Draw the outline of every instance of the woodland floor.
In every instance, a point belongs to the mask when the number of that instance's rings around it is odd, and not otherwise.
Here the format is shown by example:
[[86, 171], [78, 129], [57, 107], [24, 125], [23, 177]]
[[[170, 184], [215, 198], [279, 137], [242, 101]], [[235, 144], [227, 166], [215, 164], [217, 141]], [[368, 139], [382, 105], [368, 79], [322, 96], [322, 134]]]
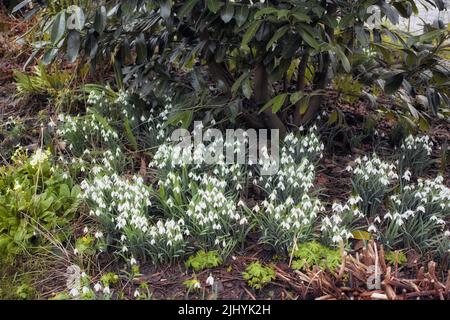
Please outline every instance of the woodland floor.
[[[198, 273], [197, 278], [203, 283], [211, 273], [218, 282], [218, 296], [190, 294], [188, 298], [251, 299], [309, 299], [313, 298], [328, 299], [414, 299], [420, 297], [427, 299], [441, 299], [448, 298], [444, 293], [450, 290], [450, 278], [445, 271], [413, 252], [407, 253], [408, 261], [404, 267], [387, 266], [384, 260], [382, 248], [372, 243], [365, 249], [362, 243], [353, 243], [354, 250], [343, 263], [340, 274], [328, 274], [317, 269], [306, 272], [293, 271], [286, 262], [274, 263], [278, 279], [260, 291], [250, 290], [241, 274], [248, 263], [254, 260], [274, 262], [273, 251], [256, 243], [257, 238], [250, 235], [244, 250], [229, 258], [223, 266]], [[39, 129], [41, 121], [48, 121], [49, 114], [45, 99], [37, 97], [23, 101], [15, 96], [14, 70], [21, 70], [30, 55], [30, 50], [21, 46], [19, 38], [33, 25], [33, 21], [24, 21], [12, 18], [0, 11], [0, 123], [4, 123], [10, 117], [19, 118], [26, 124], [28, 131], [17, 141], [10, 141], [0, 134], [0, 151], [10, 145], [20, 144], [27, 146], [31, 149], [39, 144]], [[377, 113], [364, 101], [359, 101], [352, 105], [339, 104], [339, 108], [344, 112], [347, 125], [335, 135], [321, 134], [326, 144], [326, 150], [317, 177], [317, 187], [323, 190], [328, 202], [344, 200], [350, 192], [350, 175], [345, 169], [355, 157], [371, 153], [374, 147], [370, 136], [366, 136], [362, 127], [364, 120]], [[151, 289], [153, 298], [162, 299], [179, 299], [186, 298], [186, 289], [182, 282], [192, 277], [180, 266], [158, 268], [148, 265], [141, 268], [142, 276], [131, 284], [123, 282], [124, 292], [132, 296], [133, 288], [145, 281]], [[396, 139], [392, 134], [394, 122], [384, 121], [375, 125], [382, 142], [378, 150], [389, 156], [395, 147]], [[45, 274], [38, 283], [42, 298], [49, 298], [65, 284], [62, 276]], [[382, 290], [366, 291], [367, 268], [377, 260], [381, 262]], [[429, 134], [436, 145], [443, 145], [450, 140], [450, 123], [443, 121], [436, 121], [431, 127]], [[443, 168], [440, 163], [441, 155], [438, 150], [434, 155], [435, 162], [429, 173], [431, 177], [443, 172], [446, 186], [450, 184], [450, 171], [448, 166]], [[120, 269], [120, 263], [106, 260], [98, 262], [98, 271]], [[327, 104], [327, 110], [333, 110], [338, 103], [335, 92], [330, 92]], [[82, 233], [82, 216], [75, 226], [75, 232]], [[352, 145], [349, 141], [351, 137], [360, 137], [360, 141]], [[58, 270], [64, 274], [64, 266], [55, 265], [53, 270]], [[0, 152], [0, 163], [7, 161]], [[344, 281], [344, 273], [349, 275]], [[33, 63], [27, 68], [29, 72]]]

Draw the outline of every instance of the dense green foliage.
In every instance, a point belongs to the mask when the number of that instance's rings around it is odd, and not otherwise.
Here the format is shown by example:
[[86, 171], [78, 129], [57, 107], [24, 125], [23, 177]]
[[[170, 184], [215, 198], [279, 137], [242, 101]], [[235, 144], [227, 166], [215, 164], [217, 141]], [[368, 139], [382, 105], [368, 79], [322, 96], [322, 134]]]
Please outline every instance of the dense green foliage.
[[[112, 0], [97, 3], [72, 5], [55, 12], [52, 0], [45, 12], [50, 22], [44, 28], [39, 50], [45, 49], [43, 61], [49, 63], [55, 59], [60, 51], [65, 51], [68, 61], [75, 61], [80, 54], [89, 61], [93, 71], [105, 62], [114, 68], [118, 85], [127, 87], [154, 103], [161, 103], [161, 97], [167, 95], [174, 96], [175, 114], [172, 121], [182, 121], [187, 127], [200, 109], [204, 112], [242, 120], [250, 126], [276, 128], [285, 132], [291, 125], [298, 126], [315, 118], [321, 108], [328, 84], [342, 74], [348, 74], [358, 89], [356, 95], [377, 105], [379, 93], [384, 92], [398, 108], [382, 110], [412, 126], [417, 123], [423, 130], [430, 115], [448, 115], [448, 67], [443, 61], [443, 55], [448, 55], [448, 31], [442, 24], [437, 27], [426, 25], [423, 35], [412, 35], [394, 28], [400, 17], [408, 17], [417, 12], [420, 1], [335, 1], [313, 0], [238, 2], [216, 0], [162, 1], [127, 1]], [[443, 10], [444, 2], [437, 0], [426, 2]]]
[[77, 207], [78, 199], [81, 189], [73, 184], [63, 173], [60, 169], [54, 169], [47, 152], [40, 149], [29, 159], [20, 149], [15, 155], [15, 163], [11, 166], [0, 166], [0, 255], [4, 257], [24, 253], [33, 248], [49, 242], [49, 233], [51, 238], [61, 236], [60, 232], [63, 227], [67, 227], [73, 217]]

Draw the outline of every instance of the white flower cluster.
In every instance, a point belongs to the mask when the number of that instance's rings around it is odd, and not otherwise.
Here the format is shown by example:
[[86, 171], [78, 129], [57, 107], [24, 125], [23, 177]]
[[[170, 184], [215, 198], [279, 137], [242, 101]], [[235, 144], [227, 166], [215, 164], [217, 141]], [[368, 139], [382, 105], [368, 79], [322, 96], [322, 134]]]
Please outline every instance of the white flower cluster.
[[[404, 186], [401, 193], [390, 196], [391, 208], [383, 217], [383, 222], [386, 226], [385, 231], [380, 236], [385, 239], [388, 246], [394, 246], [398, 242], [414, 246], [420, 250], [424, 250], [432, 242], [429, 240], [436, 236], [443, 234], [445, 227], [450, 216], [450, 189], [443, 184], [443, 177], [440, 176], [433, 180], [418, 180], [417, 184], [411, 184]], [[382, 219], [378, 218], [379, 222]]]
[[398, 179], [398, 175], [396, 172], [396, 165], [385, 162], [378, 158], [375, 153], [370, 159], [365, 155], [362, 159], [358, 157], [355, 161], [357, 165], [355, 169], [349, 166], [347, 168], [348, 171], [353, 171], [354, 174], [352, 178], [353, 193], [361, 197], [360, 207], [363, 213], [367, 215], [373, 215], [377, 213], [379, 207], [382, 202], [387, 191], [387, 187], [391, 184], [392, 181]]
[[428, 136], [422, 136], [414, 137], [410, 134], [403, 142], [399, 151], [398, 160], [398, 164], [400, 172], [403, 173], [405, 170], [410, 169], [416, 174], [421, 175], [424, 171], [430, 164], [430, 158], [432, 153], [433, 147], [433, 143]]
[[298, 161], [304, 158], [308, 159], [310, 162], [314, 163], [323, 157], [324, 144], [321, 142], [319, 137], [317, 133], [317, 128], [315, 125], [311, 127], [306, 135], [302, 135], [300, 136], [292, 132], [285, 137], [283, 146], [281, 152], [281, 158], [287, 162], [291, 162]]
[[92, 181], [84, 180], [81, 184], [83, 191], [82, 198], [89, 203], [90, 210], [90, 214], [98, 218], [107, 229], [117, 229], [123, 232], [135, 232], [146, 233], [149, 229], [149, 223], [146, 216], [147, 208], [151, 205], [150, 198], [150, 193], [147, 186], [145, 186], [142, 178], [136, 176], [130, 181], [116, 174], [109, 175], [98, 175]]
[[311, 226], [320, 212], [325, 210], [318, 199], [311, 199], [307, 194], [303, 194], [302, 198], [297, 206], [292, 198], [288, 197], [286, 201], [282, 203], [274, 205], [274, 204], [266, 200], [261, 203], [267, 215], [272, 215], [274, 219], [278, 221], [281, 227], [287, 231], [291, 230], [297, 230], [302, 228], [302, 226]]
[[[224, 181], [210, 175], [204, 174], [198, 186], [193, 189], [192, 197], [184, 214], [185, 220], [191, 235], [195, 238], [200, 240], [206, 245], [211, 247], [220, 245], [225, 248], [231, 241], [235, 240], [239, 241], [248, 222], [247, 218], [236, 205], [235, 197], [226, 195], [225, 191], [227, 183]], [[240, 202], [239, 205], [244, 205]]]
[[261, 203], [262, 209], [257, 204], [253, 209], [257, 216], [258, 222], [262, 232], [260, 240], [262, 243], [266, 243], [281, 251], [287, 252], [298, 242], [308, 241], [312, 239], [314, 232], [314, 226], [319, 214], [325, 210], [319, 199], [310, 197], [305, 192], [302, 197], [295, 202], [293, 198], [289, 197], [284, 201], [269, 201], [265, 200]]
[[[262, 209], [257, 206], [253, 208], [262, 233], [260, 241], [270, 245], [280, 251], [286, 252], [292, 249], [297, 242], [312, 240], [314, 232], [314, 226], [320, 212], [325, 210], [319, 199], [311, 195], [314, 187], [315, 173], [315, 162], [322, 157], [323, 146], [315, 132], [313, 127], [306, 136], [298, 136], [292, 133], [285, 137], [279, 160], [279, 170], [273, 175], [261, 175], [258, 183], [267, 194], [267, 198], [261, 203]], [[275, 160], [269, 156], [267, 149], [263, 149], [258, 163], [263, 170], [273, 167]]]
[[146, 252], [154, 263], [161, 263], [171, 261], [175, 258], [183, 255], [187, 243], [182, 234], [189, 234], [185, 228], [184, 221], [181, 219], [177, 221], [170, 219], [166, 221], [158, 220], [156, 224], [152, 226], [149, 231], [148, 236], [145, 242]]
[[369, 182], [371, 181], [375, 181], [387, 187], [390, 184], [391, 180], [398, 179], [398, 176], [396, 172], [396, 166], [383, 161], [375, 155], [370, 159], [366, 155], [362, 158], [357, 158], [354, 162], [358, 165], [354, 170], [350, 167], [348, 167], [348, 171], [353, 171], [354, 175], [357, 176], [358, 180]]
[[409, 135], [402, 144], [401, 147], [404, 150], [418, 150], [422, 149], [426, 152], [427, 156], [432, 154], [433, 147], [433, 143], [427, 135], [416, 137], [411, 136], [413, 135]]
[[[223, 151], [224, 142], [219, 138], [208, 145], [200, 144], [193, 148], [184, 148], [178, 145], [164, 144], [159, 147], [149, 167], [158, 168], [159, 201], [165, 216], [171, 219], [183, 219], [186, 224], [186, 232], [202, 245], [210, 248], [219, 246], [223, 247], [231, 247], [242, 239], [244, 231], [248, 224], [248, 220], [237, 205], [238, 192], [242, 189], [241, 181], [243, 173], [242, 166], [238, 164], [227, 164], [223, 152], [219, 152], [214, 161], [209, 161], [206, 156], [213, 150]], [[232, 147], [237, 147], [234, 143]]]
[[399, 195], [393, 195], [390, 197], [394, 213], [388, 212], [384, 215], [384, 219], [392, 220], [400, 226], [404, 224], [405, 221], [416, 216], [427, 216], [430, 220], [435, 222], [440, 225], [446, 225], [445, 219], [450, 215], [450, 189], [441, 183], [444, 181], [442, 175], [433, 180], [425, 180], [419, 179], [417, 185], [411, 184], [403, 187], [403, 193]]
[[[315, 129], [313, 127], [306, 136], [298, 137], [292, 133], [287, 135], [284, 140], [284, 144], [281, 152], [278, 172], [273, 175], [264, 175], [260, 177], [259, 182], [260, 186], [265, 190], [270, 200], [280, 199], [285, 200], [289, 197], [296, 199], [300, 198], [305, 193], [309, 192], [314, 187], [315, 173], [315, 161], [322, 157], [322, 151], [324, 147], [315, 133]], [[264, 169], [270, 168], [273, 164], [273, 159], [268, 154], [267, 149], [264, 149], [259, 160], [259, 165]]]
[[348, 199], [347, 204], [335, 203], [332, 204], [332, 215], [323, 217], [321, 224], [321, 230], [324, 240], [334, 245], [339, 244], [342, 240], [344, 243], [352, 236], [352, 232], [357, 222], [364, 217], [364, 214], [359, 210], [358, 205], [362, 200], [359, 196], [353, 196]]
[[302, 194], [308, 192], [314, 186], [315, 174], [315, 166], [305, 158], [298, 164], [292, 161], [291, 159], [282, 157], [281, 160], [280, 168], [275, 175], [260, 176], [260, 183], [263, 188], [268, 194], [268, 198], [272, 201], [279, 199], [286, 199], [289, 197], [297, 198], [302, 196]]
[[102, 144], [113, 146], [119, 137], [116, 131], [111, 128], [108, 124], [101, 121], [95, 113], [94, 113], [83, 116], [78, 116], [74, 117], [67, 115], [59, 114], [59, 121], [63, 124], [57, 129], [57, 134], [61, 136], [68, 145], [70, 150], [76, 153], [80, 154], [89, 147], [95, 148]]
[[[243, 166], [237, 163], [227, 163], [222, 149], [218, 150], [221, 146], [234, 148], [234, 155], [238, 152], [240, 146], [237, 142], [230, 146], [230, 145], [223, 141], [223, 138], [219, 138], [208, 145], [201, 143], [193, 147], [183, 147], [179, 145], [167, 144], [160, 145], [152, 161], [149, 166], [157, 169], [161, 180], [159, 184], [167, 188], [174, 184], [175, 175], [179, 181], [181, 179], [180, 175], [183, 171], [188, 172], [188, 178], [192, 181], [200, 181], [203, 177], [203, 172], [209, 172], [209, 174], [227, 182], [227, 188], [237, 192], [242, 189], [241, 181], [243, 176]], [[214, 155], [214, 159], [207, 158], [215, 149], [218, 155]], [[189, 187], [185, 184], [184, 188]]]

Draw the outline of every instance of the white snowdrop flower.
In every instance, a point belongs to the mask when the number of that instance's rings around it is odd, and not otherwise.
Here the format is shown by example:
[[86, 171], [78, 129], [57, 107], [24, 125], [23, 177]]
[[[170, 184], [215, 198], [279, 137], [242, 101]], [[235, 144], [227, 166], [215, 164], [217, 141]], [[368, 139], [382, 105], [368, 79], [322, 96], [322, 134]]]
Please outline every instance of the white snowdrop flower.
[[102, 290], [102, 286], [98, 281], [94, 286], [94, 290], [97, 292], [100, 292], [98, 291]]
[[421, 212], [425, 213], [426, 211], [424, 206], [418, 206], [417, 209], [417, 211], [421, 211]]
[[135, 297], [133, 298], [138, 298], [140, 296], [140, 292], [136, 289], [134, 292], [133, 296]]
[[78, 297], [80, 294], [79, 290], [76, 288], [72, 288], [70, 291], [70, 295], [73, 297]]
[[211, 273], [206, 280], [206, 284], [210, 286], [213, 286], [214, 284], [214, 278]]
[[444, 233], [444, 236], [449, 237], [450, 237], [450, 231], [448, 230], [447, 229]]
[[377, 231], [377, 229], [375, 225], [373, 224], [369, 226], [368, 231], [369, 232], [371, 232], [376, 233]]
[[122, 252], [124, 253], [128, 251], [128, 248], [125, 246], [122, 247]]
[[402, 178], [406, 181], [410, 181], [411, 173], [409, 170], [406, 170]]
[[88, 227], [86, 227], [88, 226], [84, 227], [83, 232], [85, 234], [87, 234], [89, 231]]
[[75, 248], [73, 252], [74, 252], [74, 255], [78, 255], [79, 251], [78, 253], [78, 249]]
[[137, 263], [136, 259], [133, 257], [130, 259], [130, 264], [132, 265], [136, 265]]
[[103, 293], [107, 295], [109, 295], [111, 292], [109, 287], [107, 286], [106, 285], [103, 289]]
[[102, 238], [103, 237], [103, 233], [99, 231], [97, 231], [94, 235], [95, 238], [98, 239]]
[[87, 294], [91, 291], [90, 290], [88, 287], [84, 286], [83, 286], [82, 291], [83, 294]]

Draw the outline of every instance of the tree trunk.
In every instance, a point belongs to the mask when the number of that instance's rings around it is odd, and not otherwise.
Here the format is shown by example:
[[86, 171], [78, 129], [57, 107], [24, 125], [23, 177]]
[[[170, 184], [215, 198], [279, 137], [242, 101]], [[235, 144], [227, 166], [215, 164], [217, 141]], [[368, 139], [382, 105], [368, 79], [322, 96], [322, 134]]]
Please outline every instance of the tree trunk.
[[[255, 101], [258, 106], [262, 106], [270, 99], [269, 84], [267, 72], [265, 67], [262, 62], [258, 62], [256, 66], [254, 72], [254, 95]], [[280, 119], [277, 114], [273, 113], [271, 109], [267, 107], [267, 109], [263, 111], [264, 120], [268, 129], [278, 129], [280, 137], [283, 138], [286, 134], [286, 127]]]
[[[327, 87], [329, 82], [328, 71], [331, 61], [329, 52], [322, 52], [319, 57], [320, 61], [319, 63], [320, 67], [318, 69], [315, 73], [313, 80], [312, 90], [323, 90]], [[307, 110], [305, 114], [301, 115], [296, 125], [300, 126], [308, 123], [315, 118], [320, 111], [323, 99], [323, 93], [318, 95], [313, 95], [310, 99], [309, 104]], [[334, 29], [328, 26], [325, 26], [325, 33], [330, 43], [334, 41]], [[327, 6], [327, 15], [334, 15], [337, 10], [337, 6], [333, 3], [329, 3]], [[322, 1], [325, 5], [326, 0]]]
[[[308, 63], [309, 59], [309, 51], [310, 50], [306, 49], [302, 56], [302, 58], [298, 67], [297, 84], [297, 91], [302, 92], [304, 91], [306, 81], [305, 77]], [[301, 101], [298, 101], [295, 108], [294, 119], [294, 124], [296, 125], [300, 124], [301, 120], [301, 115], [300, 111], [301, 107]]]

